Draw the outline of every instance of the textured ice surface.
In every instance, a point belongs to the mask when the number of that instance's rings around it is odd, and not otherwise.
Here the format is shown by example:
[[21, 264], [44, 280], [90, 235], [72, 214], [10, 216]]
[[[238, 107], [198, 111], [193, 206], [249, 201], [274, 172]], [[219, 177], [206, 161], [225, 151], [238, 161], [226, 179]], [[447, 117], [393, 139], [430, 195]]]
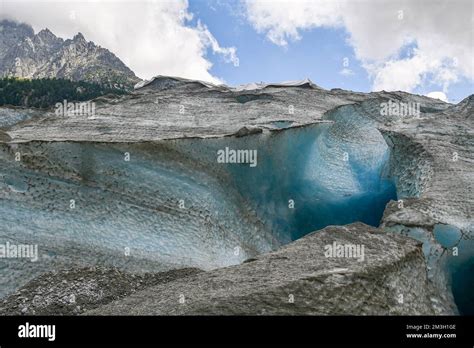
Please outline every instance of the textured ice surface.
[[474, 230], [463, 231], [453, 226], [441, 224], [436, 224], [432, 231], [426, 228], [416, 227], [409, 227], [398, 225], [388, 227], [387, 230], [413, 238], [423, 243], [422, 249], [427, 263], [427, 273], [430, 280], [443, 291], [439, 292], [450, 297], [452, 292], [453, 299], [457, 306], [460, 314], [471, 315], [474, 313], [474, 297], [472, 291], [472, 287], [474, 283]]
[[[81, 143], [31, 143], [11, 146], [2, 145], [0, 155], [0, 213], [2, 242], [38, 244], [41, 253], [48, 252], [61, 258], [76, 261], [75, 248], [95, 253], [109, 254], [111, 260], [103, 261], [108, 264], [127, 258], [126, 251], [134, 257], [162, 264], [193, 265], [206, 269], [238, 263], [251, 256], [271, 249], [272, 242], [265, 228], [245, 210], [245, 206], [231, 190], [223, 186], [209, 171], [198, 163], [162, 146], [150, 144], [136, 145], [122, 145]], [[26, 266], [20, 279], [28, 280], [28, 269], [35, 273], [37, 267], [46, 267], [41, 261]], [[10, 272], [9, 277], [2, 277], [2, 292], [15, 284], [9, 283], [12, 271], [5, 267], [2, 272]], [[13, 156], [19, 151], [22, 155], [22, 161], [16, 162]], [[74, 244], [74, 249], [68, 250], [68, 244]], [[0, 260], [4, 265], [11, 260]], [[130, 162], [124, 159], [130, 154]], [[152, 265], [141, 270], [149, 270]]]
[[463, 231], [454, 226], [441, 224], [436, 224], [433, 231], [436, 241], [444, 247], [447, 255], [447, 260], [446, 269], [455, 301], [461, 314], [468, 315], [474, 315], [474, 294], [472, 290], [474, 287], [474, 229]]
[[[277, 251], [261, 255], [240, 265], [214, 270], [139, 291], [120, 301], [115, 301], [87, 313], [91, 315], [119, 315], [125, 313], [132, 315], [358, 315], [453, 315], [453, 303], [438, 297], [427, 278], [424, 260], [418, 242], [359, 223], [345, 226], [330, 226], [318, 232], [309, 234]], [[366, 258], [361, 263], [349, 258], [331, 258], [324, 255], [324, 246], [335, 241], [342, 244], [351, 243], [361, 243], [365, 246]], [[177, 294], [186, 294], [186, 305], [177, 305]], [[403, 303], [399, 303], [400, 294], [404, 294]], [[294, 302], [289, 301], [289, 294], [293, 294]]]
[[[295, 128], [279, 132], [251, 135], [244, 138], [234, 137], [225, 137], [220, 139], [178, 140], [168, 142], [177, 148], [211, 167], [244, 197], [247, 205], [253, 209], [266, 226], [270, 226], [276, 239], [283, 243], [296, 239], [309, 232], [331, 225], [362, 221], [375, 226], [379, 223], [386, 203], [391, 199], [396, 199], [395, 189], [389, 178], [384, 177], [384, 169], [389, 157], [389, 150], [381, 134], [373, 127], [364, 127], [338, 121], [332, 124], [319, 124], [302, 128]], [[217, 164], [217, 151], [227, 148], [232, 149], [240, 149], [257, 151], [258, 164], [254, 168], [247, 164]], [[367, 139], [370, 133], [374, 134], [372, 139]], [[347, 152], [347, 161], [343, 154]]]
[[[474, 204], [473, 95], [456, 105], [402, 92], [357, 93], [335, 89], [328, 91], [308, 83], [295, 86], [267, 85], [241, 91], [184, 80], [160, 77], [128, 96], [97, 98], [97, 117], [56, 117], [51, 111], [23, 122], [7, 108], [7, 121], [0, 132], [2, 147], [0, 163], [2, 233], [5, 241], [41, 241], [40, 249], [52, 260], [37, 265], [8, 262], [9, 269], [1, 280], [13, 287], [37, 274], [39, 269], [72, 262], [107, 263], [131, 269], [156, 269], [172, 261], [181, 266], [189, 264], [205, 268], [211, 268], [240, 262], [245, 258], [271, 249], [319, 226], [361, 220], [376, 225], [386, 199], [395, 197], [395, 190], [388, 179], [393, 179], [397, 196], [403, 202], [389, 202], [382, 217], [382, 228], [411, 229], [413, 236], [433, 243], [434, 257], [454, 235], [449, 229], [434, 230], [437, 224], [453, 226], [464, 234], [472, 230]], [[216, 150], [227, 148], [258, 150], [258, 166], [252, 169], [246, 164], [216, 164]], [[380, 115], [380, 103], [389, 101], [420, 103], [421, 116], [405, 117]], [[472, 244], [466, 243], [456, 260], [472, 260]], [[13, 161], [16, 151], [22, 154], [21, 162]], [[130, 244], [130, 256], [124, 256], [125, 244]], [[76, 199], [76, 208], [71, 212], [70, 199]], [[130, 153], [131, 162], [124, 162], [125, 151]], [[289, 200], [294, 200], [294, 209], [289, 208]], [[14, 276], [26, 271], [23, 277]]]
[[[135, 257], [163, 264], [195, 266], [207, 269], [239, 263], [248, 258], [277, 247], [330, 224], [345, 224], [359, 220], [377, 226], [386, 202], [395, 196], [394, 186], [382, 174], [389, 157], [389, 151], [381, 134], [373, 127], [362, 127], [345, 120], [329, 124], [321, 124], [279, 132], [213, 139], [182, 139], [156, 143], [130, 144], [84, 143], [59, 142], [55, 143], [33, 142], [22, 144], [3, 145], [0, 155], [0, 196], [5, 203], [0, 208], [4, 238], [38, 244], [40, 249], [67, 259], [75, 259], [64, 247], [70, 244], [81, 249], [123, 258], [126, 250]], [[257, 165], [217, 163], [217, 151], [223, 148], [257, 150]], [[16, 153], [21, 153], [21, 162], [14, 161]]]
[[6, 108], [0, 107], [0, 129], [20, 123], [20, 122], [28, 120], [32, 118], [37, 117], [43, 114], [43, 111], [39, 110], [31, 109], [25, 109], [13, 107], [14, 108]]

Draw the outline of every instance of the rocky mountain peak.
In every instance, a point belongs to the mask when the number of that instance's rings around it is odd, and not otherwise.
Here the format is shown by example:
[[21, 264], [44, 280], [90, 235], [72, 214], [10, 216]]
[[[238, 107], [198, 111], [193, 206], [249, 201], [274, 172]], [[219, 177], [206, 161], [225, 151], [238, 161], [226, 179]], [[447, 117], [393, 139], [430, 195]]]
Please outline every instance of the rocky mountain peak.
[[44, 28], [46, 29], [42, 29], [36, 36], [42, 39], [43, 40], [53, 40], [58, 39], [57, 36], [52, 33], [48, 28]]
[[83, 80], [91, 82], [110, 84], [120, 84], [131, 87], [140, 80], [123, 62], [110, 51], [95, 44], [91, 41], [88, 42], [82, 33], [77, 33], [72, 39], [64, 40], [46, 28], [36, 34], [30, 25], [7, 20], [2, 20], [0, 24], [0, 77], [9, 76], [27, 78], [62, 78], [76, 81]]
[[79, 32], [73, 37], [73, 41], [78, 42], [82, 42], [86, 43], [87, 42], [85, 38], [81, 32]]

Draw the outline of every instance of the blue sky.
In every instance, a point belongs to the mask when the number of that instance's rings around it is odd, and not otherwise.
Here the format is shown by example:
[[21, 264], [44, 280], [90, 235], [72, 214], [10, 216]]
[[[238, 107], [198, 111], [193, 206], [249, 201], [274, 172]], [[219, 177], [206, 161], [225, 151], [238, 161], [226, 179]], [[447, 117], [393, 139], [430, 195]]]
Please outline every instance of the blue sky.
[[[292, 41], [284, 47], [275, 44], [268, 39], [264, 33], [259, 33], [244, 17], [241, 3], [237, 1], [224, 2], [216, 0], [189, 0], [189, 11], [195, 16], [189, 25], [196, 25], [198, 20], [205, 24], [221, 46], [226, 47], [232, 46], [236, 48], [239, 61], [238, 68], [225, 61], [221, 56], [208, 50], [207, 57], [213, 65], [209, 73], [223, 80], [230, 85], [237, 85], [252, 82], [277, 82], [289, 80], [298, 80], [308, 77], [316, 84], [324, 88], [340, 88], [357, 91], [368, 92], [372, 90], [372, 81], [367, 70], [363, 68], [361, 61], [357, 59], [353, 48], [348, 42], [349, 34], [344, 27], [338, 28], [313, 28], [301, 31], [301, 40]], [[449, 85], [448, 100], [456, 103], [474, 92], [473, 82], [462, 76], [459, 81]], [[412, 92], [419, 94], [426, 94], [430, 92], [443, 90], [442, 84], [431, 81], [427, 77], [427, 81], [414, 88]], [[409, 58], [417, 44], [411, 43], [402, 47], [398, 54], [398, 59]], [[352, 74], [348, 75], [341, 74], [345, 57]]]
[[[318, 28], [306, 31], [302, 40], [293, 42], [287, 47], [280, 47], [269, 41], [266, 36], [258, 33], [241, 15], [242, 10], [237, 1], [230, 1], [226, 4], [212, 0], [206, 1], [197, 0], [189, 2], [191, 11], [195, 16], [192, 21], [193, 25], [199, 20], [204, 23], [219, 42], [220, 46], [231, 46], [236, 47], [239, 60], [239, 66], [235, 67], [231, 64], [225, 62], [221, 56], [209, 52], [207, 56], [213, 64], [210, 73], [224, 80], [227, 84], [236, 85], [254, 82], [277, 82], [309, 78], [315, 83], [325, 88], [341, 88], [362, 91], [370, 91], [370, 83], [367, 74], [354, 57], [353, 49], [345, 43], [348, 34], [342, 29], [326, 29]], [[340, 71], [344, 68], [343, 63], [347, 56], [349, 67], [355, 75], [345, 76], [341, 75]]]

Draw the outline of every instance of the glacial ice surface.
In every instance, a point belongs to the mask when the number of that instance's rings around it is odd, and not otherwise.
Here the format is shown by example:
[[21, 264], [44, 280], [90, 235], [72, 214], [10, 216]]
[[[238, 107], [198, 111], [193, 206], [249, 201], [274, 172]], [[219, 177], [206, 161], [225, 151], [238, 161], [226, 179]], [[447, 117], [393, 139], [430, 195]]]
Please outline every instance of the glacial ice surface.
[[427, 271], [429, 279], [435, 284], [442, 289], [446, 287], [446, 294], [452, 294], [455, 303], [461, 315], [470, 315], [474, 314], [474, 296], [472, 290], [474, 283], [474, 234], [473, 230], [463, 231], [456, 227], [451, 225], [441, 224], [436, 224], [433, 228], [432, 232], [427, 229], [419, 227], [409, 227], [398, 225], [388, 227], [387, 230], [410, 237], [422, 242], [422, 248], [427, 265]]
[[[283, 244], [329, 225], [338, 225], [361, 221], [374, 226], [378, 226], [386, 203], [391, 199], [396, 199], [396, 191], [393, 181], [387, 176], [390, 151], [383, 137], [376, 128], [365, 120], [353, 118], [349, 113], [344, 115], [327, 124], [318, 124], [304, 127], [248, 136], [244, 138], [234, 137], [227, 137], [216, 139], [197, 139], [171, 141], [179, 150], [214, 167], [216, 172], [245, 199], [248, 205], [266, 225], [270, 227], [276, 240]], [[252, 167], [247, 163], [237, 163], [216, 164], [217, 152], [226, 148], [237, 150], [257, 150], [257, 166]]]
[[[0, 295], [7, 293], [52, 267], [65, 267], [71, 263], [76, 265], [105, 264], [142, 271], [157, 271], [157, 265], [168, 265], [172, 267], [194, 266], [206, 269], [239, 263], [254, 255], [271, 250], [272, 244], [264, 227], [242, 210], [243, 204], [206, 169], [193, 161], [156, 144], [131, 144], [55, 143], [30, 142], [26, 144], [2, 145], [0, 153], [0, 216], [2, 241], [14, 244], [37, 244], [41, 260], [37, 262], [26, 260], [0, 260]], [[16, 162], [14, 158], [17, 152], [22, 153], [22, 161]], [[124, 160], [128, 153], [131, 161]], [[42, 258], [49, 254], [48, 262]], [[146, 264], [139, 260], [149, 260]]]
[[433, 231], [434, 237], [445, 249], [447, 255], [446, 268], [454, 299], [461, 315], [474, 315], [474, 294], [472, 290], [474, 287], [474, 230], [466, 231], [462, 231], [455, 226], [442, 224], [435, 224]]
[[[72, 243], [83, 255], [85, 251], [108, 255], [104, 263], [109, 264], [125, 258], [123, 250], [129, 250], [134, 257], [159, 263], [210, 269], [239, 263], [252, 256], [277, 248], [310, 232], [332, 225], [340, 225], [360, 221], [378, 227], [386, 202], [396, 198], [396, 190], [388, 170], [390, 151], [384, 138], [374, 124], [351, 109], [342, 107], [328, 114], [324, 123], [248, 135], [200, 139], [196, 138], [132, 144], [113, 144], [85, 142], [37, 142], [3, 145], [0, 154], [0, 197], [5, 203], [0, 208], [4, 235], [8, 240], [36, 242], [42, 252], [59, 257], [63, 264], [75, 259], [75, 252], [67, 250]], [[247, 163], [217, 163], [217, 151], [226, 149], [257, 151], [257, 164], [254, 168]], [[34, 277], [39, 270], [32, 270], [26, 277], [14, 276], [15, 281]], [[17, 152], [22, 153], [22, 161], [16, 162], [13, 155]], [[154, 265], [148, 265], [142, 270], [152, 270]], [[71, 209], [71, 198], [76, 206]], [[128, 153], [131, 160], [124, 160]], [[87, 262], [97, 263], [93, 258]]]

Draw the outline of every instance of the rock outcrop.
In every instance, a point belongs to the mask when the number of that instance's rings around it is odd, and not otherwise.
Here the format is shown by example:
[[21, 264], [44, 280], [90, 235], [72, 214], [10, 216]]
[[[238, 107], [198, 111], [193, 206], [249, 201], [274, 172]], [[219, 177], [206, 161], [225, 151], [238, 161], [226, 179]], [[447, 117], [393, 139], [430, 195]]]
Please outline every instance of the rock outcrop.
[[92, 41], [87, 41], [81, 33], [76, 34], [73, 39], [64, 40], [56, 36], [48, 29], [44, 29], [35, 34], [32, 28], [25, 24], [20, 24], [4, 19], [0, 24], [0, 77], [40, 78], [62, 78], [77, 81], [82, 80], [92, 82], [115, 85], [122, 85], [129, 88], [140, 80], [121, 60], [108, 50], [96, 45]]

